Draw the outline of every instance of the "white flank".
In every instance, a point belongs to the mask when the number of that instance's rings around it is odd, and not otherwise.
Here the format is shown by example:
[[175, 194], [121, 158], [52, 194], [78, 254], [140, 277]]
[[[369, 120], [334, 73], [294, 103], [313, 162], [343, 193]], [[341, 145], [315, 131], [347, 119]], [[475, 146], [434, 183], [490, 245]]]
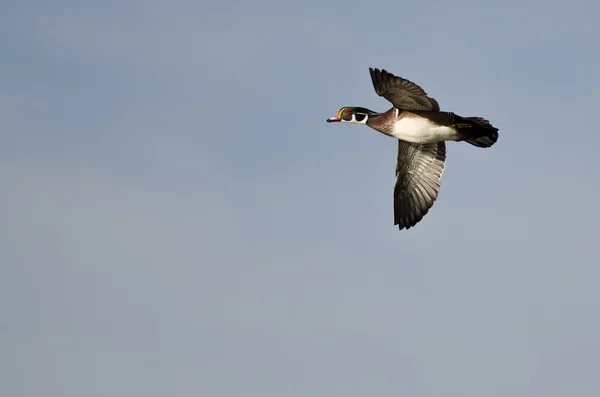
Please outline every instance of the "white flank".
[[457, 132], [450, 127], [438, 125], [425, 118], [419, 117], [403, 117], [394, 124], [392, 135], [398, 139], [409, 142], [416, 143], [430, 143], [442, 141], [455, 141], [459, 140], [459, 136]]

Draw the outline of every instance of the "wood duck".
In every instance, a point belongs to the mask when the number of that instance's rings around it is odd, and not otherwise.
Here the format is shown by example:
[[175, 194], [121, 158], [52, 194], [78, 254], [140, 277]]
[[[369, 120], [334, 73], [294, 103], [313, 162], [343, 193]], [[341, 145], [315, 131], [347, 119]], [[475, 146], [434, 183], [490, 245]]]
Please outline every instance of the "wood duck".
[[375, 92], [392, 103], [393, 107], [384, 113], [378, 113], [362, 107], [342, 107], [335, 117], [329, 118], [326, 122], [335, 122], [364, 124], [382, 133], [398, 139], [398, 149], [394, 195], [394, 225], [398, 225], [399, 230], [412, 228], [424, 217], [433, 205], [439, 194], [442, 174], [445, 166], [446, 150], [445, 141], [464, 141], [478, 147], [486, 148], [491, 146], [498, 140], [498, 129], [492, 126], [489, 121], [479, 117], [462, 117], [450, 112], [442, 112], [437, 101], [427, 95], [421, 87], [410, 81], [383, 70], [369, 68]]

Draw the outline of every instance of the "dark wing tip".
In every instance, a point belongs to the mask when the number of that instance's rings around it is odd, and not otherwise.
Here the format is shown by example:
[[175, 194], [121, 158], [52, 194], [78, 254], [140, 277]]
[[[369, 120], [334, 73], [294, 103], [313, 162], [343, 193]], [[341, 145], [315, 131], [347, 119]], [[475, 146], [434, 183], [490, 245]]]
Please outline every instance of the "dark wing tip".
[[437, 198], [438, 197], [421, 197], [413, 192], [403, 201], [401, 207], [403, 209], [395, 214], [395, 225], [399, 226], [399, 230], [408, 229], [415, 226], [422, 220], [432, 207]]
[[377, 95], [383, 96], [386, 91], [385, 77], [387, 73], [384, 69], [380, 70], [376, 68], [370, 68], [369, 69], [374, 89]]
[[372, 81], [375, 86], [376, 79], [377, 81], [377, 76], [379, 72], [379, 70], [375, 68], [371, 68], [370, 66], [369, 70]]

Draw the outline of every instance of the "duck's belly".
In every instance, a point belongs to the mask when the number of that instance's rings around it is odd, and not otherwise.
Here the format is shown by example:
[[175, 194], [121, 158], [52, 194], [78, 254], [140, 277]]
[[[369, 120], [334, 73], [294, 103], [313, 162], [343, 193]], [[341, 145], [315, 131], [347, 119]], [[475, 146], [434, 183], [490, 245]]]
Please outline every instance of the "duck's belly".
[[391, 135], [398, 139], [414, 143], [430, 143], [442, 141], [455, 141], [460, 140], [459, 134], [452, 128], [434, 123], [427, 119], [422, 117], [403, 117], [395, 123]]

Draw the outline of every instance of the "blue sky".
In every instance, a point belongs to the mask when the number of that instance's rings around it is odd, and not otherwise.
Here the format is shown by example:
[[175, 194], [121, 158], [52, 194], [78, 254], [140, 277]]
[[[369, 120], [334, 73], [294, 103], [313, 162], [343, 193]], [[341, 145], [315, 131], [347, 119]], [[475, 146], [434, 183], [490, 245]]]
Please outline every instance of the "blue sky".
[[[396, 2], [254, 2], [130, 1], [80, 2], [59, 0], [54, 2], [27, 1], [5, 6], [0, 16], [0, 183], [3, 188], [0, 197], [0, 394], [8, 396], [151, 396], [272, 397], [405, 395], [410, 396], [599, 396], [600, 384], [597, 374], [600, 340], [597, 243], [600, 237], [599, 181], [596, 148], [600, 141], [594, 118], [600, 93], [597, 2]], [[498, 143], [487, 151], [462, 143], [450, 143], [439, 201], [416, 228], [400, 232], [393, 225], [392, 196], [396, 154], [396, 142], [363, 126], [325, 124], [342, 106], [357, 105], [380, 111], [390, 106], [373, 92], [367, 67], [383, 68], [417, 82], [448, 111], [487, 118], [501, 131]]]

